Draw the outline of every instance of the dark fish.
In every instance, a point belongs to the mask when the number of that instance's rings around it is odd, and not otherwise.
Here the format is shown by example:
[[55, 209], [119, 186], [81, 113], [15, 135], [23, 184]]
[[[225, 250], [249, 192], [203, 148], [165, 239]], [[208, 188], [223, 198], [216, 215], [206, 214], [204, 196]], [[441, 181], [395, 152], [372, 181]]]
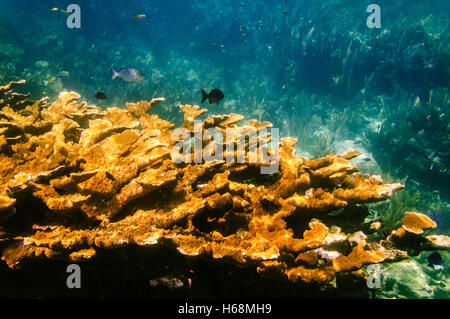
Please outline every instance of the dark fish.
[[112, 74], [112, 79], [114, 79], [117, 77], [119, 77], [128, 82], [136, 82], [141, 80], [145, 78], [145, 76], [137, 70], [133, 68], [124, 68], [118, 72], [113, 69], [112, 70], [113, 76]]
[[95, 92], [95, 98], [101, 100], [105, 100], [107, 99], [107, 95], [106, 97], [105, 93], [101, 92], [97, 92], [96, 94]]
[[440, 266], [443, 264], [442, 256], [437, 252], [432, 252], [428, 257], [428, 262], [429, 262], [428, 266], [434, 269], [434, 267], [435, 265]]
[[216, 88], [212, 90], [211, 90], [209, 94], [207, 94], [202, 88], [202, 103], [208, 99], [210, 105], [211, 104], [219, 104], [219, 103], [224, 97], [224, 93], [220, 90]]

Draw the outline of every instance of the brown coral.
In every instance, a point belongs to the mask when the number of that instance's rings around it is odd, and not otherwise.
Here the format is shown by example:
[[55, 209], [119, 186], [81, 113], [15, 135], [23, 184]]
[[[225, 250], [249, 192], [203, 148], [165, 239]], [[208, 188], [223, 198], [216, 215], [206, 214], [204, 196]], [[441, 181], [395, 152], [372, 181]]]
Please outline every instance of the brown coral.
[[377, 263], [383, 261], [386, 257], [383, 252], [370, 251], [364, 250], [365, 242], [362, 242], [356, 246], [348, 256], [340, 256], [334, 259], [333, 260], [333, 266], [336, 271], [349, 271], [355, 269], [359, 269], [365, 264]]
[[422, 250], [429, 250], [450, 249], [450, 237], [443, 235], [434, 235], [422, 236], [426, 229], [436, 228], [437, 224], [427, 216], [423, 214], [415, 212], [405, 212], [405, 217], [401, 220], [402, 226], [398, 229], [393, 231], [390, 236], [387, 237], [387, 241], [393, 243], [397, 246], [408, 251], [411, 254], [416, 254]]
[[405, 216], [402, 220], [402, 226], [406, 231], [411, 232], [417, 234], [421, 234], [423, 233], [425, 229], [434, 228], [437, 226], [436, 223], [427, 216], [426, 215], [414, 212], [405, 212]]
[[[233, 146], [220, 160], [195, 162], [191, 161], [175, 164], [171, 157], [173, 124], [148, 113], [153, 105], [163, 102], [162, 98], [126, 104], [126, 109], [112, 108], [105, 110], [77, 101], [80, 97], [76, 92], [62, 92], [54, 103], [47, 106], [44, 99], [33, 103], [23, 103], [23, 96], [4, 99], [19, 82], [0, 88], [1, 109], [0, 136], [2, 166], [0, 172], [0, 222], [5, 225], [14, 220], [25, 220], [20, 231], [13, 235], [2, 235], [2, 259], [12, 268], [28, 258], [54, 258], [75, 261], [95, 259], [96, 249], [122, 247], [130, 245], [148, 246], [169, 244], [176, 247], [179, 253], [192, 256], [205, 255], [218, 260], [228, 258], [238, 263], [254, 266], [263, 276], [294, 281], [328, 283], [339, 273], [361, 268], [365, 264], [406, 258], [406, 252], [379, 242], [366, 242], [367, 236], [361, 232], [345, 233], [340, 227], [326, 222], [328, 213], [338, 209], [346, 210], [360, 204], [384, 200], [404, 186], [400, 184], [384, 184], [380, 177], [359, 174], [349, 160], [359, 155], [358, 151], [311, 160], [295, 156], [293, 138], [282, 138], [279, 150], [268, 148], [271, 136], [266, 130], [272, 123], [251, 120], [241, 127], [237, 124], [244, 118], [236, 114], [206, 117], [197, 128], [204, 132], [211, 127], [217, 129], [226, 140], [221, 146]], [[279, 154], [279, 168], [274, 174], [264, 175], [258, 172], [264, 164], [258, 154], [256, 163], [248, 160], [254, 151], [265, 148], [269, 154]], [[14, 212], [14, 207], [24, 207], [29, 199], [40, 202], [44, 207], [38, 226], [32, 216], [24, 216], [23, 212]], [[194, 130], [194, 121], [208, 110], [184, 104], [184, 128]], [[234, 147], [240, 137], [250, 132], [262, 132], [260, 136], [250, 136], [244, 143], [245, 161], [238, 162], [238, 149]], [[409, 229], [418, 230], [427, 226], [412, 220], [408, 214], [405, 223]], [[446, 242], [444, 238], [434, 237], [428, 240], [441, 248]], [[218, 142], [209, 140], [201, 143], [202, 151]]]

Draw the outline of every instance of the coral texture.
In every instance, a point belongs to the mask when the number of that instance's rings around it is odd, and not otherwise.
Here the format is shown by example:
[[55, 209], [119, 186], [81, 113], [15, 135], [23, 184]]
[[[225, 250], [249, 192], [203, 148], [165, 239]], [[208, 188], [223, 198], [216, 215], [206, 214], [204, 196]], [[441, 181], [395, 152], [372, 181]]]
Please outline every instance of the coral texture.
[[[404, 188], [400, 183], [384, 184], [380, 176], [361, 175], [349, 160], [359, 155], [358, 151], [311, 160], [294, 155], [295, 138], [282, 138], [279, 149], [279, 169], [275, 174], [267, 175], [260, 174], [261, 161], [238, 163], [218, 160], [176, 164], [170, 156], [175, 142], [171, 138], [174, 125], [148, 112], [164, 98], [127, 104], [125, 109], [112, 107], [105, 110], [79, 101], [80, 97], [76, 92], [62, 92], [56, 101], [48, 105], [45, 99], [30, 103], [26, 96], [13, 95], [10, 90], [22, 82], [16, 82], [0, 88], [0, 140], [1, 144], [0, 195], [0, 244], [2, 259], [13, 269], [31, 258], [48, 258], [82, 262], [96, 257], [96, 249], [132, 246], [173, 245], [181, 254], [227, 260], [253, 267], [262, 275], [274, 278], [323, 284], [331, 282], [337, 273], [357, 270], [366, 264], [400, 260], [408, 257], [408, 252], [395, 246], [399, 237], [393, 233], [389, 238], [373, 234], [380, 228], [364, 222], [367, 212], [361, 204], [386, 200], [396, 191]], [[206, 117], [202, 122], [202, 131], [215, 126], [225, 136], [230, 127], [243, 134], [252, 129], [259, 132], [272, 125], [268, 122], [248, 121], [246, 125], [238, 126], [243, 117], [236, 114]], [[431, 227], [428, 219], [408, 212], [402, 229], [429, 243], [432, 249], [448, 249], [448, 237], [421, 238], [421, 228]], [[208, 111], [197, 106], [183, 105], [184, 119], [183, 127], [193, 130], [195, 119]], [[245, 145], [246, 151], [256, 142], [259, 148], [266, 147], [271, 135], [266, 132], [265, 141], [250, 139]], [[202, 143], [203, 152], [214, 142]]]

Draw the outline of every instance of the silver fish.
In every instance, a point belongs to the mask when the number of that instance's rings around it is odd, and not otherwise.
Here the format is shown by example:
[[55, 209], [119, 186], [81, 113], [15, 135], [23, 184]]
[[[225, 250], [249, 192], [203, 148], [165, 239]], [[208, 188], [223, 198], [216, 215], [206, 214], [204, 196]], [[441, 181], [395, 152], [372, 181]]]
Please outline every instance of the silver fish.
[[118, 72], [112, 68], [112, 79], [114, 79], [117, 77], [119, 77], [128, 82], [136, 82], [141, 80], [145, 78], [145, 76], [137, 70], [132, 68], [125, 68], [121, 70]]

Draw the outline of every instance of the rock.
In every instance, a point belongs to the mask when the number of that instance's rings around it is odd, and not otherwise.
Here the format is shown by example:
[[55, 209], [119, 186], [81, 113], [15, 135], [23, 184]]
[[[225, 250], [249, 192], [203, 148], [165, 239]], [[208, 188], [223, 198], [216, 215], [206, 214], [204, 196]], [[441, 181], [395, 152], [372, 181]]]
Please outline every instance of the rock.
[[[409, 259], [400, 262], [389, 264], [385, 264], [381, 266], [382, 280], [382, 286], [380, 290], [377, 294], [377, 298], [396, 298], [419, 299], [450, 298], [450, 287], [446, 277], [448, 271], [430, 268], [426, 264], [426, 258], [430, 254], [424, 251], [419, 258]], [[448, 252], [441, 252], [443, 254], [448, 257]]]
[[363, 146], [359, 144], [352, 140], [346, 140], [344, 141], [340, 141], [336, 142], [335, 146], [337, 154], [342, 154], [356, 149], [360, 151], [361, 155], [353, 159], [352, 160], [352, 164], [358, 167], [362, 171], [367, 172], [371, 174], [381, 174], [381, 169], [377, 162], [371, 153]]

